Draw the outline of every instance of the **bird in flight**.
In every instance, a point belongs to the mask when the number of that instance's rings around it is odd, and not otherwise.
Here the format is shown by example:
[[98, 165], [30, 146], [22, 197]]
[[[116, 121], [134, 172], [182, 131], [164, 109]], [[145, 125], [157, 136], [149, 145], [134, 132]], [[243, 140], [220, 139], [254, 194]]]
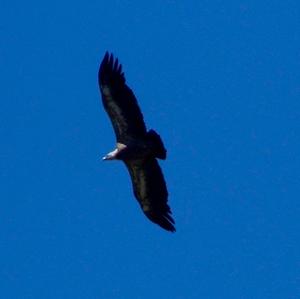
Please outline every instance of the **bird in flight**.
[[145, 215], [153, 222], [168, 231], [175, 232], [174, 222], [168, 202], [168, 193], [164, 177], [161, 169], [156, 158], [166, 160], [166, 150], [160, 136], [152, 129], [147, 131], [142, 114], [134, 94], [126, 84], [122, 66], [119, 62], [113, 55], [106, 52], [99, 69], [98, 78], [103, 105], [111, 121], [116, 137], [116, 148], [105, 156], [102, 160], [120, 160], [124, 162], [129, 172], [132, 182], [133, 192]]

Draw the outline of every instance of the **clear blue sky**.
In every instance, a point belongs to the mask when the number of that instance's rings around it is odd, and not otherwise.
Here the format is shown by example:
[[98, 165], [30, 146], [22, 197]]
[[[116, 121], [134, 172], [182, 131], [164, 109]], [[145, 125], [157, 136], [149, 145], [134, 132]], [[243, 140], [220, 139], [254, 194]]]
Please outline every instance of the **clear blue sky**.
[[[135, 1], [22, 1], [0, 0], [0, 175], [1, 179], [0, 238], [0, 297], [6, 299], [51, 298], [102, 298], [243, 299], [300, 299], [299, 216], [300, 166], [300, 1]], [[129, 84], [137, 96], [148, 127], [156, 129], [164, 139], [169, 159], [161, 163], [168, 184], [170, 200], [177, 226], [176, 234], [167, 233], [146, 219], [133, 196], [129, 177], [123, 163], [101, 162], [100, 158], [114, 147], [115, 139], [109, 120], [102, 107], [97, 82], [98, 67], [106, 50], [112, 51], [121, 61]]]

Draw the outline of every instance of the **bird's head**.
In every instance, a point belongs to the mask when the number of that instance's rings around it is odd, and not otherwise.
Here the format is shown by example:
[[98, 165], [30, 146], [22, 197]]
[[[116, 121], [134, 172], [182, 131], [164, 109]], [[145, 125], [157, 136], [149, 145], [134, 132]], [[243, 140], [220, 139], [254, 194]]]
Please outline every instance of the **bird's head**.
[[118, 149], [115, 149], [115, 150], [109, 153], [102, 158], [103, 161], [111, 160], [115, 160], [116, 158], [117, 152], [118, 154]]

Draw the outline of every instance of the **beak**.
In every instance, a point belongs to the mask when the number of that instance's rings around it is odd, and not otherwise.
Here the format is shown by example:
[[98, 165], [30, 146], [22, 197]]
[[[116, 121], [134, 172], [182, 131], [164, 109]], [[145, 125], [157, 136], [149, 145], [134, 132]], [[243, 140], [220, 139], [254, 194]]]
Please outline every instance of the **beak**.
[[109, 153], [101, 159], [103, 160], [101, 161], [112, 160], [116, 159], [116, 154], [118, 153], [118, 149], [115, 149], [115, 150]]
[[108, 154], [102, 158], [102, 161], [107, 161], [115, 159], [114, 158], [114, 156], [110, 154]]

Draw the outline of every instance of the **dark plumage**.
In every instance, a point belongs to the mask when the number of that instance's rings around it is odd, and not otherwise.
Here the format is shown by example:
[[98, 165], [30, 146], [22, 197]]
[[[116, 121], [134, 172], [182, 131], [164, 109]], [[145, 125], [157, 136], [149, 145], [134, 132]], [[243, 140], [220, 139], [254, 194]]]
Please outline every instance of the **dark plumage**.
[[125, 77], [118, 59], [114, 59], [113, 55], [106, 52], [99, 70], [98, 78], [102, 99], [103, 105], [111, 120], [116, 137], [117, 143], [117, 148], [105, 156], [103, 160], [122, 160], [125, 164], [131, 177], [134, 194], [146, 216], [152, 221], [168, 231], [175, 232], [174, 221], [171, 215], [171, 210], [167, 203], [168, 195], [167, 189], [163, 174], [156, 158], [162, 159], [166, 159], [166, 150], [160, 137], [154, 130], [147, 131], [141, 112], [136, 99], [132, 91], [125, 83]]

